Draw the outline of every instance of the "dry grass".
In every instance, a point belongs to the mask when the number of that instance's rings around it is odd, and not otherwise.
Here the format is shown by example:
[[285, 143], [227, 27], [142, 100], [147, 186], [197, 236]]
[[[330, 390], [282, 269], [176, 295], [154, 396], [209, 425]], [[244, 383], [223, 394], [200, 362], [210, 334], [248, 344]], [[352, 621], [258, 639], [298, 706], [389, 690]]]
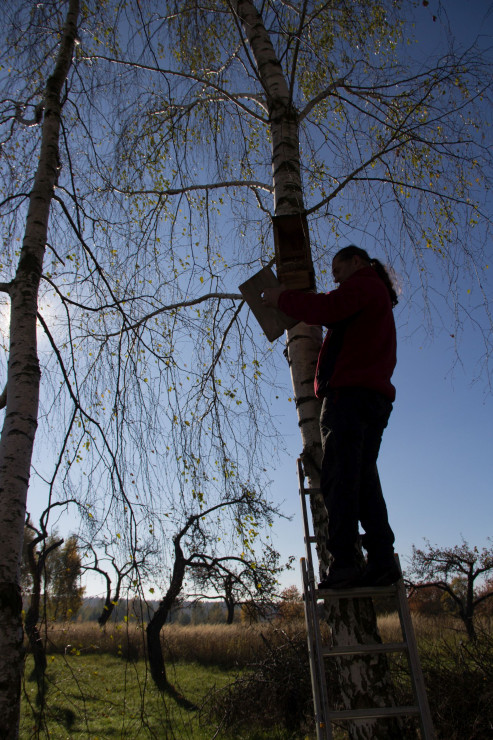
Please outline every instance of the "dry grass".
[[[196, 662], [202, 665], [213, 665], [225, 668], [242, 667], [263, 659], [268, 645], [275, 648], [288, 637], [303, 634], [305, 629], [304, 621], [253, 624], [249, 626], [241, 623], [230, 625], [221, 624], [187, 625], [170, 624], [164, 627], [161, 635], [164, 657], [167, 662]], [[96, 623], [73, 623], [63, 624], [50, 624], [46, 630], [47, 654], [109, 654], [137, 660], [145, 656], [146, 637], [145, 628], [134, 623], [110, 624], [102, 631]], [[453, 638], [463, 639], [464, 633], [460, 621], [452, 618], [436, 618], [412, 615], [417, 639], [421, 643]], [[402, 638], [397, 612], [378, 617], [379, 630], [383, 641], [398, 641]]]
[[[172, 662], [181, 661], [198, 663], [202, 665], [214, 665], [226, 668], [241, 667], [260, 660], [265, 656], [267, 643], [274, 647], [285, 641], [285, 635], [291, 636], [304, 631], [304, 621], [285, 624], [275, 624], [265, 623], [248, 626], [243, 624], [223, 625], [206, 625], [184, 626], [175, 624], [167, 625], [162, 630], [161, 637], [165, 661]], [[145, 654], [145, 628], [135, 624], [125, 624], [109, 625], [102, 631], [96, 623], [70, 623], [66, 625], [51, 624], [46, 631], [48, 654], [111, 654], [135, 660], [143, 658]]]
[[[459, 634], [464, 638], [464, 628], [461, 620], [451, 617], [446, 616], [434, 617], [417, 614], [412, 614], [412, 620], [416, 637], [419, 642], [433, 640], [444, 639], [451, 635]], [[398, 641], [402, 638], [398, 614], [397, 612], [378, 616], [378, 626], [383, 642]]]

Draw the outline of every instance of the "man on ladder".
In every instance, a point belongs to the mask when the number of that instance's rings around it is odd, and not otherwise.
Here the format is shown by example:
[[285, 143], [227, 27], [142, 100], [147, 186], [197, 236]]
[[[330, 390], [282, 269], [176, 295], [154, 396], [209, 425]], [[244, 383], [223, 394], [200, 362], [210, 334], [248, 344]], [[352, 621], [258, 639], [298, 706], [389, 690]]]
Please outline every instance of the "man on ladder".
[[[392, 309], [397, 303], [397, 295], [388, 272], [378, 260], [370, 258], [366, 251], [352, 244], [340, 250], [333, 259], [332, 270], [337, 289], [327, 294], [316, 294], [286, 289], [282, 286], [264, 290], [264, 304], [277, 307], [287, 315], [310, 324], [320, 324], [329, 328], [319, 356], [315, 380], [315, 394], [323, 400], [320, 423], [323, 451], [321, 489], [328, 514], [328, 549], [334, 559], [319, 588], [346, 588], [358, 586], [387, 586], [400, 579], [400, 571], [393, 552], [394, 535], [390, 526], [377, 469], [377, 460], [383, 431], [387, 425], [396, 393], [391, 378], [396, 362], [396, 332]], [[362, 543], [368, 554], [367, 565], [363, 571], [358, 557], [359, 521], [364, 529]]]

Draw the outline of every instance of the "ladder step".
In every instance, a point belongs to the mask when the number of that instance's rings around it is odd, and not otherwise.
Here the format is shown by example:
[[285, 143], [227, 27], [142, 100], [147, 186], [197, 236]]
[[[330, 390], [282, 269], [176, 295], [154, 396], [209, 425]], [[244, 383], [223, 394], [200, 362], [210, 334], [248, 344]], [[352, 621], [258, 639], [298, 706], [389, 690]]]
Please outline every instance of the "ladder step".
[[307, 541], [310, 543], [316, 543], [317, 541], [316, 536], [312, 535], [307, 537]]
[[390, 586], [378, 587], [362, 587], [338, 589], [323, 589], [317, 588], [315, 593], [316, 599], [337, 598], [360, 598], [376, 596], [393, 595], [397, 593], [395, 584]]
[[328, 713], [328, 718], [333, 721], [340, 720], [349, 720], [391, 717], [395, 717], [405, 715], [419, 715], [420, 713], [418, 706], [404, 706], [402, 707], [393, 707], [369, 709], [332, 711]]
[[322, 493], [320, 488], [304, 488], [304, 487], [300, 490], [306, 495], [312, 494], [314, 495]]
[[354, 645], [330, 647], [323, 647], [322, 654], [326, 657], [331, 657], [349, 655], [368, 654], [405, 651], [408, 649], [406, 642], [388, 642], [386, 643], [381, 643], [361, 645]]

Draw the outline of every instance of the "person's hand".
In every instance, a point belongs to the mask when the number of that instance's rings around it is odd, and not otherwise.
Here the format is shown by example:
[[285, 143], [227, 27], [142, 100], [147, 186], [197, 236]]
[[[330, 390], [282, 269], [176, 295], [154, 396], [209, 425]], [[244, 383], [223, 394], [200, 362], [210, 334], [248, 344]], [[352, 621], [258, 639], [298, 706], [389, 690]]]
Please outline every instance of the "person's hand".
[[277, 287], [266, 288], [263, 292], [262, 300], [264, 305], [277, 308], [278, 302], [280, 296], [286, 289], [285, 285], [281, 285]]

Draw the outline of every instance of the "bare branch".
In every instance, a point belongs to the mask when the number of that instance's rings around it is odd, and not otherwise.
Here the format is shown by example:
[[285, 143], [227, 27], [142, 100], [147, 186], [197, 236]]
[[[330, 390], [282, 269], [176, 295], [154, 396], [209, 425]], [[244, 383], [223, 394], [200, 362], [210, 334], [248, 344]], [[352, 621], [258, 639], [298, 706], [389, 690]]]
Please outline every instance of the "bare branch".
[[273, 186], [258, 181], [238, 180], [216, 183], [212, 183], [200, 185], [191, 185], [180, 188], [175, 188], [163, 190], [145, 189], [147, 190], [136, 190], [112, 188], [115, 191], [127, 195], [150, 195], [159, 197], [161, 199], [169, 196], [180, 195], [187, 193], [201, 190], [210, 191], [218, 189], [247, 187], [247, 188], [264, 190], [269, 193], [273, 193]]
[[143, 318], [131, 325], [122, 327], [121, 331], [106, 334], [107, 337], [117, 336], [125, 332], [135, 330], [156, 316], [170, 311], [197, 305], [205, 301], [214, 299], [225, 300], [242, 301], [241, 306], [243, 305], [243, 297], [241, 294], [227, 293], [209, 293], [194, 299], [179, 302], [162, 307], [144, 316]]

